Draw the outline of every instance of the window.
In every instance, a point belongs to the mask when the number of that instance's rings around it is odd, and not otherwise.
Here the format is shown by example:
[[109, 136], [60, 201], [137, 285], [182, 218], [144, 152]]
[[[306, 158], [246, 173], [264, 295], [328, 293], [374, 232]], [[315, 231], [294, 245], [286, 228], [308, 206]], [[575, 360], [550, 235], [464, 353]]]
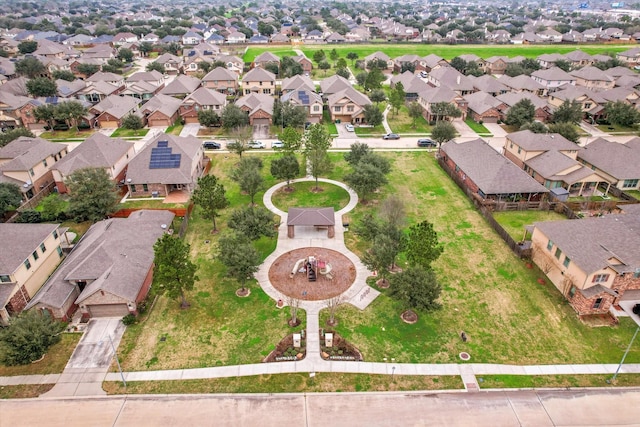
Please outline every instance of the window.
[[39, 254], [38, 256], [37, 250], [32, 253], [32, 254], [35, 261], [37, 261], [39, 258]]
[[633, 188], [638, 186], [639, 179], [628, 179], [623, 181], [623, 188]]
[[47, 164], [47, 162], [45, 158], [43, 161], [43, 166], [45, 167], [49, 166]]
[[568, 268], [570, 264], [570, 258], [565, 255], [565, 260], [564, 258], [563, 266], [566, 268]]
[[608, 274], [597, 274], [593, 276], [592, 283], [606, 283], [609, 279], [610, 275]]
[[31, 264], [29, 260], [27, 258], [24, 262], [24, 265], [27, 269], [28, 271], [31, 267]]
[[59, 246], [55, 248], [57, 249], [56, 250], [60, 258], [61, 257], [63, 256], [63, 252], [60, 246]]
[[136, 192], [136, 185], [129, 185], [130, 189], [131, 192], [134, 193]]
[[587, 110], [591, 108], [592, 107], [592, 103], [588, 102], [584, 104], [584, 108]]
[[147, 184], [143, 184], [143, 190], [144, 192], [148, 192], [148, 186]]
[[341, 108], [343, 107], [340, 106], [335, 106], [334, 109], [335, 112], [341, 112]]
[[577, 288], [575, 286], [571, 286], [570, 290], [569, 291], [569, 298], [571, 299], [575, 296]]
[[521, 147], [518, 146], [518, 150], [517, 151], [519, 155], [521, 152]]
[[603, 300], [603, 298], [598, 298], [594, 301], [593, 308], [596, 309], [597, 309], [601, 307]]
[[347, 112], [352, 112], [354, 111], [354, 107], [353, 105], [349, 105], [348, 107], [347, 105]]
[[34, 171], [33, 169], [29, 169], [29, 174], [32, 176], [34, 176]]
[[54, 239], [57, 239], [58, 238], [58, 234], [56, 229], [55, 231], [54, 229], [53, 234]]
[[267, 89], [263, 89], [263, 93], [266, 94], [271, 94], [271, 89], [265, 88]]
[[562, 251], [558, 248], [556, 248], [555, 255], [556, 258], [559, 259], [560, 259], [560, 257], [562, 253]]
[[313, 110], [314, 112], [318, 112], [320, 111], [320, 107], [318, 105], [314, 105]]
[[547, 248], [550, 252], [553, 246], [553, 243], [551, 239], [549, 239], [547, 244]]
[[8, 275], [0, 275], [0, 282], [7, 283], [11, 282], [10, 276]]
[[41, 251], [44, 253], [46, 252], [46, 247], [44, 243], [41, 243], [40, 246]]

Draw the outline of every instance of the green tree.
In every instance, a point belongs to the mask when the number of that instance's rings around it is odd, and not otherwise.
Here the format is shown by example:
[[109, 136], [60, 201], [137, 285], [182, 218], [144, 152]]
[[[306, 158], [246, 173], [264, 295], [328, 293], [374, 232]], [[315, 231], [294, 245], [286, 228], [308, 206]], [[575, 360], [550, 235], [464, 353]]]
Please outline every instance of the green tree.
[[276, 223], [272, 212], [263, 207], [245, 206], [237, 209], [232, 212], [228, 223], [229, 227], [246, 236], [252, 241], [258, 240], [263, 236], [273, 239], [277, 234]]
[[564, 122], [559, 122], [557, 123], [551, 123], [548, 127], [550, 133], [557, 133], [559, 134], [568, 140], [573, 142], [578, 143], [580, 135], [579, 134], [574, 123]]
[[237, 105], [233, 104], [228, 104], [223, 110], [221, 115], [222, 123], [223, 127], [227, 130], [237, 128], [241, 128], [249, 125], [249, 119], [247, 114], [243, 111]]
[[354, 61], [358, 59], [359, 57], [358, 53], [354, 52], [348, 52], [346, 56], [347, 59], [351, 60], [352, 64], [352, 66], [354, 65]]
[[271, 36], [274, 32], [275, 31], [272, 25], [268, 24], [264, 22], [260, 21], [257, 28], [259, 33], [260, 34], [267, 37]]
[[100, 70], [100, 66], [92, 64], [80, 63], [82, 64], [78, 64], [77, 71], [85, 76], [88, 77], [94, 74]]
[[582, 120], [583, 114], [582, 109], [580, 103], [574, 100], [565, 100], [554, 112], [551, 119], [552, 123], [569, 123], [578, 124]]
[[350, 145], [350, 151], [344, 154], [343, 156], [345, 160], [350, 166], [355, 167], [360, 161], [363, 157], [374, 152], [366, 143], [355, 142]]
[[347, 67], [347, 63], [345, 59], [343, 58], [338, 58], [334, 66], [334, 68], [338, 69], [342, 68], [346, 69]]
[[395, 84], [394, 89], [390, 92], [389, 99], [389, 103], [392, 107], [394, 111], [394, 115], [398, 115], [397, 114], [399, 110], [405, 102], [405, 98], [406, 94], [405, 93], [404, 88], [401, 82]]
[[321, 49], [314, 52], [313, 56], [313, 60], [318, 64], [326, 59], [326, 55], [324, 51]]
[[452, 140], [456, 135], [456, 131], [454, 125], [447, 121], [439, 121], [432, 129], [432, 133], [431, 135], [434, 141], [435, 141], [441, 146], [445, 142]]
[[134, 114], [130, 113], [122, 119], [122, 128], [126, 129], [137, 130], [142, 129], [144, 125], [141, 117], [138, 116]]
[[203, 109], [198, 111], [198, 115], [197, 115], [200, 125], [207, 127], [215, 127], [220, 126], [222, 122], [221, 118], [214, 110], [208, 109]]
[[69, 199], [69, 213], [71, 217], [75, 218], [76, 222], [80, 222], [88, 220], [94, 222], [104, 219], [109, 214], [114, 212], [119, 200], [119, 198], [115, 184], [110, 180], [106, 171], [102, 168], [85, 168], [77, 170], [70, 175], [67, 184], [70, 192]]
[[449, 65], [461, 73], [464, 73], [467, 66], [467, 62], [463, 59], [459, 57], [455, 56], [457, 57], [452, 58]]
[[248, 237], [239, 233], [222, 236], [219, 240], [218, 245], [219, 251], [218, 258], [227, 269], [226, 275], [237, 281], [241, 285], [240, 293], [246, 294], [245, 288], [247, 280], [252, 279], [258, 268], [261, 263], [261, 258]]
[[25, 365], [29, 364], [41, 358], [52, 345], [60, 341], [60, 335], [65, 328], [67, 324], [55, 320], [50, 316], [44, 315], [36, 310], [33, 310], [22, 313], [13, 319], [8, 327], [0, 329], [0, 362], [5, 366]]
[[300, 172], [300, 166], [297, 158], [293, 155], [285, 155], [281, 157], [276, 159], [271, 162], [270, 171], [273, 177], [279, 180], [286, 180], [287, 184], [287, 188], [291, 189], [290, 185], [290, 181], [298, 176]]
[[437, 301], [441, 293], [441, 286], [438, 282], [434, 272], [420, 267], [413, 266], [391, 277], [391, 296], [399, 300], [408, 308], [424, 311], [432, 311], [440, 308], [441, 306]]
[[318, 68], [322, 70], [323, 70], [325, 77], [326, 75], [327, 70], [331, 68], [331, 66], [329, 63], [329, 62], [323, 60], [318, 64]]
[[24, 136], [34, 138], [35, 136], [31, 131], [25, 128], [15, 128], [4, 132], [0, 132], [0, 148], [3, 147], [19, 137]]
[[514, 77], [525, 74], [530, 75], [525, 71], [527, 71], [521, 64], [517, 63], [508, 63], [505, 69], [505, 75], [509, 76], [510, 77]]
[[53, 79], [59, 79], [71, 82], [75, 80], [76, 78], [74, 74], [70, 71], [66, 70], [54, 70], [52, 74]]
[[412, 127], [414, 130], [417, 126], [417, 121], [421, 118], [423, 113], [423, 109], [421, 105], [417, 102], [414, 101], [407, 105], [409, 117], [411, 117], [412, 121]]
[[133, 51], [131, 49], [127, 48], [120, 48], [118, 51], [117, 58], [126, 63], [129, 63], [133, 61], [134, 55]]
[[286, 155], [293, 155], [298, 152], [302, 149], [302, 141], [303, 137], [301, 132], [292, 127], [285, 127], [281, 134], [278, 136], [283, 143], [283, 147], [279, 151]]
[[157, 71], [161, 73], [165, 73], [165, 69], [163, 65], [157, 62], [150, 62], [146, 67], [146, 71]]
[[516, 103], [508, 110], [505, 122], [509, 125], [520, 127], [526, 123], [532, 122], [535, 116], [535, 107], [530, 100], [525, 98], [521, 100]]
[[449, 120], [449, 118], [454, 118], [461, 117], [462, 113], [456, 106], [448, 102], [437, 102], [430, 105], [431, 114], [435, 116], [437, 123], [441, 120]]
[[523, 124], [520, 128], [520, 130], [529, 130], [534, 133], [546, 133], [549, 131], [547, 127], [542, 123], [538, 121], [534, 121], [527, 123]]
[[234, 141], [227, 143], [227, 149], [234, 153], [239, 155], [240, 159], [242, 159], [242, 154], [249, 149], [248, 144], [252, 136], [252, 129], [248, 126], [239, 128], [234, 129], [232, 133]]
[[359, 73], [355, 76], [355, 77], [357, 84], [363, 87], [364, 87], [368, 76], [368, 72], [364, 71]]
[[149, 42], [145, 41], [145, 42], [140, 43], [139, 48], [138, 48], [142, 55], [142, 56], [146, 57], [153, 49], [153, 44]]
[[377, 106], [373, 104], [369, 104], [364, 106], [363, 113], [365, 122], [372, 126], [377, 126], [382, 123], [384, 118], [383, 114]]
[[301, 128], [307, 120], [307, 113], [304, 107], [295, 105], [288, 101], [283, 103], [276, 100], [274, 107], [273, 118], [273, 123], [286, 127]]
[[375, 235], [370, 249], [366, 251], [362, 257], [362, 261], [365, 266], [371, 270], [377, 272], [380, 278], [379, 285], [385, 288], [389, 286], [388, 278], [398, 252], [398, 245], [392, 236], [386, 233], [381, 233]]
[[26, 82], [26, 87], [29, 94], [34, 97], [54, 97], [57, 93], [57, 85], [53, 81], [46, 77], [38, 77], [30, 79]]
[[333, 166], [327, 152], [332, 143], [331, 138], [325, 127], [320, 124], [312, 124], [306, 132], [304, 139], [304, 153], [306, 157], [311, 175], [315, 178], [316, 186], [318, 190], [318, 179], [319, 175], [327, 173], [331, 170]]
[[382, 83], [385, 79], [385, 77], [381, 70], [377, 68], [370, 70], [366, 75], [366, 79], [364, 83], [364, 90], [368, 91], [381, 88]]
[[198, 184], [192, 194], [191, 199], [193, 203], [201, 207], [202, 211], [202, 216], [206, 219], [212, 220], [213, 224], [213, 232], [217, 231], [216, 218], [218, 216], [218, 211], [225, 208], [230, 204], [226, 197], [226, 192], [224, 187], [214, 175], [206, 175], [198, 179]]
[[74, 126], [77, 130], [78, 123], [88, 114], [88, 108], [78, 101], [72, 100], [68, 101], [59, 103], [56, 107], [56, 119], [60, 120], [64, 120], [70, 128]]
[[560, 59], [560, 60], [555, 61], [555, 66], [566, 72], [569, 72], [571, 69], [571, 64], [568, 60], [564, 60]]
[[58, 193], [53, 193], [43, 199], [40, 203], [40, 208], [42, 209], [41, 216], [43, 221], [57, 221], [66, 219], [65, 212], [67, 208], [67, 204]]
[[377, 190], [388, 182], [382, 170], [372, 164], [362, 161], [357, 164], [352, 172], [344, 176], [344, 180], [350, 187], [354, 189], [363, 203], [367, 201], [367, 197], [372, 193]]
[[36, 107], [33, 111], [34, 118], [39, 121], [45, 121], [51, 130], [55, 124], [55, 120], [57, 113], [55, 104], [43, 104]]
[[346, 79], [349, 79], [351, 75], [350, 74], [348, 69], [346, 68], [337, 68], [335, 74], [336, 72], [336, 75], [340, 76]]
[[180, 238], [167, 234], [163, 234], [161, 238], [157, 240], [154, 246], [154, 282], [157, 294], [166, 294], [169, 298], [174, 299], [180, 296], [181, 308], [188, 308], [189, 304], [186, 299], [185, 292], [193, 289], [196, 280], [200, 280], [196, 274], [198, 267], [191, 261], [190, 250], [190, 245], [184, 242]]
[[261, 172], [263, 165], [261, 159], [257, 157], [249, 157], [247, 158], [241, 158], [236, 167], [231, 173], [231, 176], [235, 182], [237, 182], [241, 190], [249, 195], [251, 200], [251, 205], [254, 205], [255, 195], [262, 189], [264, 182]]
[[426, 269], [431, 269], [431, 263], [439, 258], [443, 251], [443, 247], [439, 242], [437, 232], [433, 229], [433, 225], [429, 222], [425, 220], [410, 227], [407, 236], [406, 258], [413, 265], [418, 265]]
[[634, 106], [623, 101], [616, 101], [614, 102], [607, 102], [605, 105], [605, 111], [607, 119], [611, 124], [627, 127], [631, 127], [639, 122], [640, 122], [640, 113]]
[[11, 183], [6, 183], [2, 182], [4, 183], [0, 183], [0, 218], [2, 218], [6, 212], [13, 210], [19, 207], [22, 201], [22, 194], [19, 187], [15, 184]]
[[401, 74], [406, 72], [408, 71], [412, 73], [416, 72], [415, 71], [415, 64], [410, 62], [405, 62], [403, 63], [402, 63], [400, 71]]
[[36, 51], [38, 47], [38, 41], [24, 40], [17, 45], [18, 49], [21, 54], [30, 54]]
[[386, 100], [386, 95], [383, 89], [376, 89], [376, 90], [372, 90], [369, 96], [370, 100], [375, 103], [378, 104]]
[[330, 51], [329, 56], [330, 60], [332, 61], [334, 66], [336, 65], [336, 62], [340, 56], [335, 48], [334, 48]]

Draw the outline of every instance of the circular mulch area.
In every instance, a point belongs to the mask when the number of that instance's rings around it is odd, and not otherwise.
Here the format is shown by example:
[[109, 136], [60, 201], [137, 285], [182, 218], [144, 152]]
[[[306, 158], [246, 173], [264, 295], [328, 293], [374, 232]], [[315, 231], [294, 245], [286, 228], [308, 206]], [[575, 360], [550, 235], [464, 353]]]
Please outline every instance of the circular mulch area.
[[401, 314], [401, 318], [405, 323], [410, 324], [415, 324], [418, 320], [418, 316], [414, 311], [410, 310], [407, 310], [402, 313]]
[[[323, 248], [310, 247], [292, 250], [278, 257], [271, 266], [269, 272], [269, 279], [272, 285], [282, 294], [305, 301], [325, 300], [341, 294], [349, 288], [355, 280], [356, 274], [355, 267], [351, 261], [339, 252]], [[290, 275], [297, 261], [314, 255], [317, 259], [331, 264], [333, 279], [330, 280], [321, 274], [317, 274], [317, 279], [314, 283], [308, 281], [306, 273], [296, 272], [292, 279]]]

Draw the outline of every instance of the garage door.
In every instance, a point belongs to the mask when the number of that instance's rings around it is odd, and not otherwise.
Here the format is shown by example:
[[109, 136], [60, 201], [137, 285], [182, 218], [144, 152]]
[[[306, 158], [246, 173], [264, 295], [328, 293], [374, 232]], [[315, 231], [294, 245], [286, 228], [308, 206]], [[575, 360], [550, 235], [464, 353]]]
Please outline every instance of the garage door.
[[104, 304], [102, 305], [89, 305], [88, 308], [91, 317], [122, 317], [130, 313], [126, 304]]
[[270, 123], [269, 119], [267, 118], [257, 118], [253, 120], [253, 125], [269, 125]]
[[496, 117], [486, 117], [485, 119], [484, 117], [484, 122], [489, 123], [497, 123], [498, 118]]
[[103, 128], [118, 128], [118, 122], [114, 121], [103, 121], [105, 122], [100, 122], [100, 127]]
[[194, 124], [199, 123], [199, 121], [197, 117], [187, 117], [183, 120], [185, 120], [185, 124]]
[[165, 119], [160, 119], [158, 120], [150, 120], [148, 124], [151, 127], [158, 127], [169, 126], [169, 124], [167, 120]]

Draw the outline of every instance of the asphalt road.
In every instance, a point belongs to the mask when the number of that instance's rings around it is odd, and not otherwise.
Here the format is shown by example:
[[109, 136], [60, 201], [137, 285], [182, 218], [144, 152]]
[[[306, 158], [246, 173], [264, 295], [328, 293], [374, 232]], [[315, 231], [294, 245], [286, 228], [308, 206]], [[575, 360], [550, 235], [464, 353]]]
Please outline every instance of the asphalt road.
[[0, 426], [32, 426], [39, 425], [72, 427], [77, 426], [214, 426], [219, 427], [251, 426], [304, 427], [337, 426], [531, 426], [535, 427], [556, 426], [640, 426], [640, 390], [622, 390], [560, 391], [530, 391], [463, 393], [382, 393], [234, 395], [128, 396], [97, 398], [10, 400], [0, 401]]

